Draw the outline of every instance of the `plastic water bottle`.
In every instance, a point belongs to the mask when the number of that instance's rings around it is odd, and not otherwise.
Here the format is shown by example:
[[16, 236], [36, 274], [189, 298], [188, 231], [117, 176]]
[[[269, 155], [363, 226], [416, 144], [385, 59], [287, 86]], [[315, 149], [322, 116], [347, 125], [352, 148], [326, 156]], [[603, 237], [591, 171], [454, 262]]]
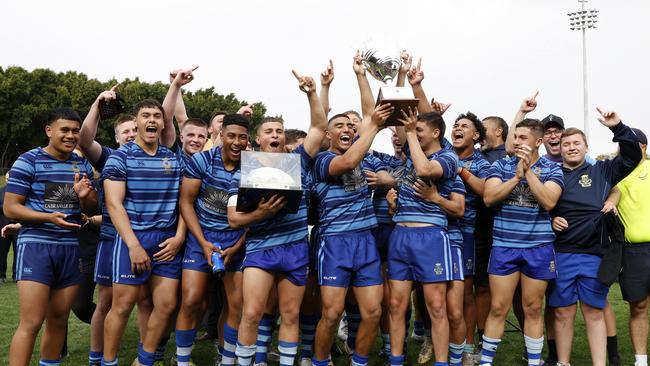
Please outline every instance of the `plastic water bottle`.
[[[216, 274], [219, 274], [225, 271], [225, 264], [221, 255], [219, 252], [212, 252], [211, 258], [212, 262], [212, 272]], [[221, 247], [217, 244], [213, 244], [220, 250], [221, 250]]]

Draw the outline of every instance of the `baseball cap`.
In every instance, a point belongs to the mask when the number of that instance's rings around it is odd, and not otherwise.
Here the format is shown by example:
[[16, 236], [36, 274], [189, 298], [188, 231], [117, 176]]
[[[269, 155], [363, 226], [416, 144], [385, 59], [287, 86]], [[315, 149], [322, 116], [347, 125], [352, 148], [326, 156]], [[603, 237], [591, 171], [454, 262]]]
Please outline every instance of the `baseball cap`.
[[550, 114], [541, 121], [545, 130], [549, 128], [554, 125], [558, 127], [563, 130], [565, 129], [564, 125], [563, 120], [562, 118], [553, 114]]
[[642, 144], [647, 145], [647, 138], [645, 134], [639, 129], [635, 128], [631, 128], [634, 133], [636, 134], [638, 142]]

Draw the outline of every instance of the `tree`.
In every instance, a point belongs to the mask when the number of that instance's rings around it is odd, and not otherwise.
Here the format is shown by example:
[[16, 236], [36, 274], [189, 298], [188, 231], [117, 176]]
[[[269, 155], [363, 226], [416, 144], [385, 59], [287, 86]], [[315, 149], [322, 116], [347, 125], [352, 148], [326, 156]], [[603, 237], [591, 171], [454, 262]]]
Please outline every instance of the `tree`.
[[[87, 114], [92, 103], [101, 92], [108, 89], [118, 81], [112, 80], [102, 82], [95, 79], [89, 79], [85, 74], [72, 71], [57, 73], [48, 69], [36, 69], [30, 72], [21, 67], [12, 67], [4, 69], [0, 67], [0, 167], [8, 168], [19, 155], [37, 146], [43, 146], [46, 142], [44, 127], [48, 111], [58, 107], [71, 107], [83, 117]], [[234, 113], [247, 102], [238, 100], [234, 94], [220, 95], [212, 87], [191, 92], [184, 92], [184, 98], [189, 116], [200, 118], [208, 122], [213, 113], [219, 110]], [[127, 112], [139, 101], [149, 98], [162, 102], [169, 86], [161, 82], [151, 83], [142, 82], [137, 78], [133, 80], [128, 79], [120, 81], [119, 95], [124, 99]], [[102, 145], [115, 146], [113, 120], [100, 122], [96, 138]], [[251, 125], [256, 126], [266, 111], [264, 104], [258, 103], [255, 107]]]

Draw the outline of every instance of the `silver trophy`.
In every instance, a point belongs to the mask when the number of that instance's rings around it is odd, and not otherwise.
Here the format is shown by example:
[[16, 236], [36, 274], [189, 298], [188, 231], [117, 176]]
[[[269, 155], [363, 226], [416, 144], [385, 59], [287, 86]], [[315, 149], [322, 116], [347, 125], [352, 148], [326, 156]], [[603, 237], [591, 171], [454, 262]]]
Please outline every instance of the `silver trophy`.
[[398, 48], [390, 45], [390, 42], [381, 42], [374, 39], [365, 42], [361, 53], [365, 67], [372, 77], [384, 84], [380, 89], [376, 105], [390, 103], [395, 109], [383, 125], [387, 126], [402, 125], [397, 119], [402, 118], [402, 111], [408, 113], [409, 107], [416, 110], [419, 100], [415, 98], [411, 87], [400, 87], [391, 85], [398, 75], [401, 64], [400, 52]]

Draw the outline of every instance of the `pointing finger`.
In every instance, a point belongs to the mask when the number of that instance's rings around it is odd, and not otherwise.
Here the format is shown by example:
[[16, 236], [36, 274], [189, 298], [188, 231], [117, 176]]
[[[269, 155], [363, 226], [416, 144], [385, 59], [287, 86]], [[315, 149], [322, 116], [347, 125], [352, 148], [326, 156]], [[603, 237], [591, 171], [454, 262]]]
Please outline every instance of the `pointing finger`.
[[192, 72], [196, 70], [196, 68], [197, 70], [199, 66], [197, 65], [191, 69], [190, 72]]
[[416, 69], [418, 71], [420, 71], [422, 59], [421, 56], [418, 60], [418, 61]]
[[292, 69], [292, 72], [295, 77], [298, 81], [301, 81], [300, 78], [299, 74], [296, 71]]
[[530, 99], [534, 99], [532, 100], [536, 99], [537, 95], [538, 97], [539, 91], [536, 91], [532, 98]]
[[120, 83], [118, 83], [114, 85], [110, 88], [110, 91], [115, 92], [116, 92], [118, 87], [119, 87]]

